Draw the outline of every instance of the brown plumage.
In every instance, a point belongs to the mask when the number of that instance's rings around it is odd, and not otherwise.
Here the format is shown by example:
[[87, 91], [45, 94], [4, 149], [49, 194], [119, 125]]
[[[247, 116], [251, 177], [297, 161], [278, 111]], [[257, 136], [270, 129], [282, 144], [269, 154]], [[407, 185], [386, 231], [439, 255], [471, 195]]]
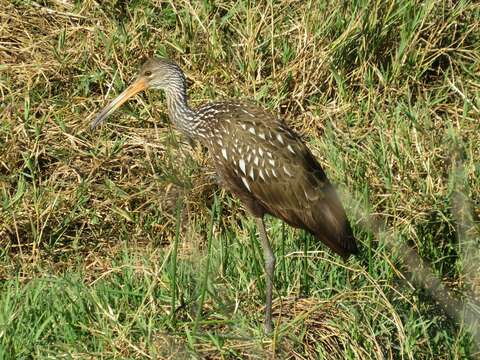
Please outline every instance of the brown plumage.
[[283, 220], [293, 227], [302, 228], [312, 233], [334, 251], [344, 257], [356, 252], [357, 248], [342, 206], [333, 187], [319, 164], [299, 137], [282, 122], [260, 108], [247, 103], [219, 102], [200, 107], [197, 111], [200, 116], [211, 116], [207, 133], [203, 142], [209, 148], [222, 181], [222, 185], [238, 196], [254, 216], [261, 217], [265, 214], [270, 214]]
[[222, 185], [240, 198], [245, 206], [256, 219], [265, 256], [267, 279], [267, 291], [265, 331], [269, 333], [272, 329], [271, 311], [272, 285], [275, 259], [267, 237], [263, 222], [264, 214], [270, 214], [283, 220], [291, 226], [307, 230], [335, 252], [345, 258], [357, 252], [357, 246], [344, 210], [334, 189], [320, 165], [299, 137], [280, 120], [255, 105], [244, 102], [220, 102], [210, 103], [193, 110], [187, 104], [185, 80], [183, 73], [175, 63], [166, 59], [151, 59], [144, 64], [136, 81], [106, 107], [91, 125], [96, 126], [125, 101], [136, 93], [150, 87], [163, 89], [166, 94], [170, 116], [177, 128], [189, 137], [198, 140], [207, 147], [216, 167]]

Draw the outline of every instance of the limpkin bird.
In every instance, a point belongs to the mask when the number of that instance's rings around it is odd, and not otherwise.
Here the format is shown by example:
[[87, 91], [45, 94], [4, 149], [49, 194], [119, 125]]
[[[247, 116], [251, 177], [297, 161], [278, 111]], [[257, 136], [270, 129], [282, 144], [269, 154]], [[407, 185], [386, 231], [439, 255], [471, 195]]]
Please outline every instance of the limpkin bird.
[[275, 258], [264, 225], [264, 215], [269, 214], [281, 219], [293, 227], [304, 229], [311, 233], [336, 253], [345, 258], [357, 252], [356, 242], [344, 210], [335, 190], [318, 162], [303, 142], [284, 122], [260, 108], [249, 103], [233, 101], [208, 103], [196, 109], [190, 108], [187, 101], [186, 80], [183, 72], [175, 62], [161, 58], [152, 58], [143, 65], [135, 81], [99, 113], [92, 125], [93, 129], [128, 99], [143, 90], [151, 88], [164, 90], [170, 118], [174, 125], [190, 139], [197, 140], [207, 147], [216, 168], [220, 184], [238, 197], [250, 213], [255, 217], [260, 240], [263, 248], [266, 274], [266, 299], [264, 329], [266, 333], [272, 332], [272, 292]]

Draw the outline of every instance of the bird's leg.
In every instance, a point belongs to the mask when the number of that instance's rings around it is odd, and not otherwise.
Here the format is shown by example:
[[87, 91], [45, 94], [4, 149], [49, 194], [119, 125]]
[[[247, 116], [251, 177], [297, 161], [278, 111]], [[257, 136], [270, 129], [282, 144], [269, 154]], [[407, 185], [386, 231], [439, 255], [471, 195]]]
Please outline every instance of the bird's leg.
[[272, 296], [273, 280], [275, 265], [276, 260], [272, 249], [265, 229], [263, 217], [261, 217], [256, 219], [260, 238], [264, 254], [265, 267], [266, 277], [266, 294], [265, 315], [264, 330], [266, 334], [271, 333], [273, 329], [272, 320]]

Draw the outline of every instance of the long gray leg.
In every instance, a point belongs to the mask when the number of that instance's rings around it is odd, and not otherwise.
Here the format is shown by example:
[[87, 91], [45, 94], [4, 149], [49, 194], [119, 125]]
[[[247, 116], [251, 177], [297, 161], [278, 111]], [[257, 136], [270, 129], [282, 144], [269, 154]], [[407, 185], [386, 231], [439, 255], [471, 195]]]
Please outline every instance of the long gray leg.
[[264, 254], [265, 267], [266, 275], [266, 294], [265, 315], [264, 330], [266, 334], [271, 333], [273, 329], [272, 318], [272, 298], [273, 280], [275, 265], [276, 260], [267, 235], [264, 224], [263, 217], [256, 219], [258, 231], [262, 246]]

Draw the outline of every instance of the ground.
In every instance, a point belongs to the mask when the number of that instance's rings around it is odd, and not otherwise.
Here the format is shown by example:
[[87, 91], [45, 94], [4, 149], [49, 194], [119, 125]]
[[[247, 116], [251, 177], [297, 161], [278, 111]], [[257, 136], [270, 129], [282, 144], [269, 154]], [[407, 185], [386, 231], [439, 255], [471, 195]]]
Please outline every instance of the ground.
[[[474, 1], [278, 1], [274, 2], [250, 1], [14, 1], [0, 0], [0, 358], [137, 358], [472, 359], [479, 357], [480, 277], [480, 5]], [[94, 132], [88, 127], [97, 112], [129, 84], [144, 59], [153, 55], [173, 58], [187, 73], [191, 106], [222, 99], [249, 99], [281, 117], [303, 138], [338, 188], [360, 246], [360, 255], [343, 261], [302, 231], [292, 229], [277, 219], [267, 218], [267, 226], [277, 257], [274, 299], [276, 330], [272, 336], [262, 335], [264, 287], [263, 259], [254, 223], [237, 200], [215, 185], [215, 175], [204, 149], [183, 138], [169, 123], [163, 93], [151, 91], [136, 97], [109, 118], [105, 126]]]

